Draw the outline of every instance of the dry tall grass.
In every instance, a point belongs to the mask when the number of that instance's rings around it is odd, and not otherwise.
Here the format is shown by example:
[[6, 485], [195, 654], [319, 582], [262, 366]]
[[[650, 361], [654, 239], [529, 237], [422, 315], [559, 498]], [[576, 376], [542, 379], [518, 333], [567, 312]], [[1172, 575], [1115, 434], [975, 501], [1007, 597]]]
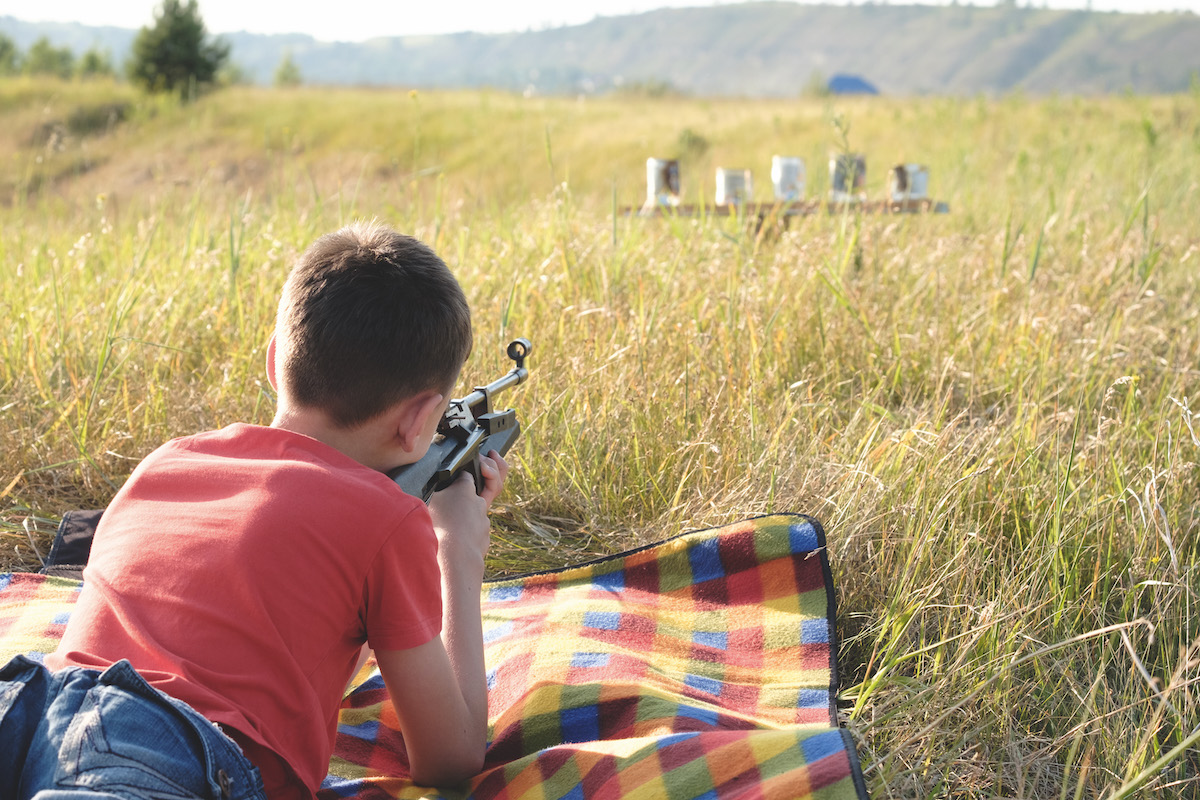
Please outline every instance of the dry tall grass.
[[[117, 87], [78, 89], [17, 81], [0, 85], [6, 129], [0, 222], [0, 543], [6, 568], [34, 568], [62, 511], [104, 503], [140, 457], [168, 437], [238, 421], [269, 421], [272, 401], [260, 368], [276, 293], [291, 259], [316, 236], [356, 216], [377, 216], [434, 244], [458, 273], [476, 309], [477, 348], [465, 386], [505, 370], [502, 345], [515, 334], [534, 340], [533, 380], [510, 394], [526, 427], [497, 521], [492, 567], [502, 573], [562, 564], [676, 532], [769, 511], [807, 511], [826, 525], [838, 591], [846, 708], [875, 797], [1176, 797], [1200, 793], [1200, 567], [1200, 280], [1200, 97], [746, 102], [530, 99], [485, 93], [228, 91], [187, 107], [151, 103]], [[613, 215], [614, 206], [641, 203], [644, 158], [682, 154], [688, 198], [710, 195], [715, 165], [754, 167], [763, 200], [773, 152], [806, 157], [810, 195], [824, 192], [824, 159], [843, 146], [868, 153], [871, 193], [880, 194], [887, 164], [919, 160], [931, 166], [933, 193], [950, 204], [950, 216], [814, 215], [779, 233], [723, 218], [646, 220]], [[45, 139], [53, 123], [101, 102], [127, 105], [117, 126]]]

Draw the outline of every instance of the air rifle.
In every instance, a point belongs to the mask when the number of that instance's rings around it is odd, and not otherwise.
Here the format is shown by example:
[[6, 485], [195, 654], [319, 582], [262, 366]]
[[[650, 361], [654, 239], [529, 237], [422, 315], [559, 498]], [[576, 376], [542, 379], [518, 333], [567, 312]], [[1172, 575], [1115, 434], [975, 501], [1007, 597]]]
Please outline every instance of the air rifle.
[[425, 456], [417, 462], [394, 469], [389, 475], [404, 491], [427, 502], [433, 493], [448, 486], [464, 471], [472, 474], [478, 493], [484, 487], [478, 464], [480, 457], [493, 450], [504, 456], [520, 434], [520, 426], [513, 409], [494, 411], [493, 396], [503, 390], [524, 382], [529, 376], [524, 362], [533, 347], [528, 339], [519, 338], [507, 345], [506, 354], [517, 365], [501, 378], [484, 386], [477, 387], [468, 396], [451, 400], [437, 428], [438, 433]]

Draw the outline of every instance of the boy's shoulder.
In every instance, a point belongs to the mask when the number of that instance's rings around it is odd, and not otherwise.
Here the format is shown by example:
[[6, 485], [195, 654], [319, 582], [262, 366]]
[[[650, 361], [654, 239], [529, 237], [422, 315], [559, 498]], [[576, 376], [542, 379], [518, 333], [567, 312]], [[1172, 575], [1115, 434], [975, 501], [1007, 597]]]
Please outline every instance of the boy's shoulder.
[[[170, 540], [169, 548], [182, 548], [210, 565], [232, 553], [255, 552], [266, 559], [319, 560], [327, 557], [329, 541], [341, 542], [336, 551], [356, 560], [380, 551], [389, 542], [425, 543], [436, 539], [429, 511], [422, 501], [406, 493], [386, 475], [361, 464], [316, 439], [280, 429], [238, 424], [169, 441], [145, 459], [117, 494], [101, 520], [101, 531], [114, 547], [123, 546], [128, 552], [142, 549], [131, 542]], [[347, 531], [353, 531], [354, 548], [345, 547]]]
[[316, 439], [286, 429], [239, 423], [174, 439], [155, 450], [138, 467], [130, 478], [142, 491], [181, 498], [190, 495], [199, 499], [221, 498], [228, 492], [257, 493], [262, 504], [289, 502], [301, 507], [316, 504], [343, 507], [352, 504], [386, 504], [394, 512], [405, 512], [425, 504], [408, 494], [385, 474], [365, 466], [335, 448]]
[[168, 441], [150, 455], [177, 456], [187, 454], [199, 459], [210, 458], [286, 463], [291, 462], [321, 464], [337, 470], [374, 472], [335, 448], [316, 439], [287, 429], [243, 423], [233, 423], [225, 427], [180, 437]]

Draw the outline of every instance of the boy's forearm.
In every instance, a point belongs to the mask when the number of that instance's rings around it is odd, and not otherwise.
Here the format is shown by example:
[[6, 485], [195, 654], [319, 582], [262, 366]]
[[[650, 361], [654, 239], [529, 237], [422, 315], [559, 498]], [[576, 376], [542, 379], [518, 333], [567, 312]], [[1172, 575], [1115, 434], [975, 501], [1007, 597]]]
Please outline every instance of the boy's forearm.
[[488, 709], [481, 612], [481, 592], [485, 567], [484, 562], [490, 541], [490, 526], [487, 513], [491, 502], [502, 487], [508, 465], [495, 451], [480, 459], [480, 473], [486, 483], [482, 494], [477, 494], [475, 482], [465, 473], [449, 487], [434, 495], [429, 506], [438, 542], [438, 555], [443, 597], [443, 631], [440, 644], [461, 697], [466, 727], [461, 732], [478, 743], [477, 757], [482, 765], [486, 743]]
[[487, 697], [480, 599], [482, 587], [482, 573], [475, 577], [475, 571], [461, 565], [443, 564], [443, 625], [442, 640], [465, 703], [480, 728], [482, 737], [486, 738], [487, 712]]

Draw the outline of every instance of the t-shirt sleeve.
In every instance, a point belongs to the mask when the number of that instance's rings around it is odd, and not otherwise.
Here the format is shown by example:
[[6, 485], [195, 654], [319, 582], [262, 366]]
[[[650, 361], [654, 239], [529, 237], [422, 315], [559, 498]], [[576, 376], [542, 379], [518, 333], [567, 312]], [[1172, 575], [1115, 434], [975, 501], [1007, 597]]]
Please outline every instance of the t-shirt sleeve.
[[374, 650], [393, 650], [406, 649], [426, 643], [440, 633], [442, 611], [440, 570], [437, 558], [437, 541], [426, 506], [419, 502], [385, 541], [369, 568], [364, 585], [365, 626], [368, 643]]

